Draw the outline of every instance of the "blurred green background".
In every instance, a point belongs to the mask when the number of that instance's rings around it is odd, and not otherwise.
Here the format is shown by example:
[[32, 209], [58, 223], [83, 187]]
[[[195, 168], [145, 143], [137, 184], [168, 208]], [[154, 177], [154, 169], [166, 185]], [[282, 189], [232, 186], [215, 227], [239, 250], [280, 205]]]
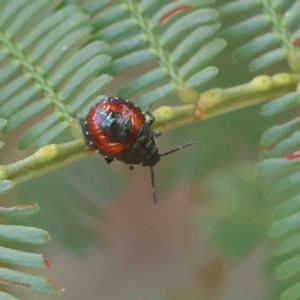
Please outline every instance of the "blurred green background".
[[[158, 204], [152, 205], [149, 169], [138, 167], [133, 172], [119, 162], [106, 165], [101, 155], [76, 163], [22, 184], [2, 198], [3, 205], [16, 205], [24, 203], [37, 203], [40, 207], [39, 215], [18, 222], [23, 225], [30, 225], [47, 230], [53, 239], [44, 247], [36, 247], [34, 251], [46, 254], [53, 266], [51, 270], [35, 272], [47, 276], [66, 289], [63, 299], [148, 300], [200, 300], [204, 299], [219, 300], [252, 300], [273, 299], [276, 292], [272, 256], [267, 235], [269, 209], [272, 204], [264, 199], [256, 168], [259, 157], [259, 141], [262, 133], [279, 120], [262, 118], [259, 113], [258, 106], [193, 124], [163, 134], [157, 143], [162, 152], [194, 139], [196, 145], [164, 158], [155, 169]], [[220, 69], [219, 76], [204, 88], [233, 86], [251, 80], [247, 66], [235, 65], [228, 59], [232, 50], [229, 46], [212, 64]], [[5, 146], [1, 153], [1, 163], [10, 163], [30, 155], [33, 149], [21, 152], [17, 150], [17, 141], [24, 129], [4, 138]], [[124, 82], [152, 68], [152, 64], [145, 64], [142, 68], [132, 69], [115, 78], [103, 93], [113, 96]], [[36, 294], [14, 288], [14, 293], [24, 299], [50, 299], [50, 297]], [[266, 70], [266, 74], [273, 74], [286, 70], [285, 65]], [[178, 99], [171, 98], [159, 103], [177, 104]]]

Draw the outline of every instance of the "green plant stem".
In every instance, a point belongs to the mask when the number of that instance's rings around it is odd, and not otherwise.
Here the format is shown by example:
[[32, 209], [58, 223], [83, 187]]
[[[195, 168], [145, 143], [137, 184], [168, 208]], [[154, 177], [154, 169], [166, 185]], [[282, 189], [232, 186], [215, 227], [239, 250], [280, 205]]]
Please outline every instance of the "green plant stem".
[[155, 124], [152, 126], [156, 129], [163, 131], [173, 129], [180, 126], [200, 120], [203, 120], [230, 112], [239, 109], [246, 108], [246, 107], [273, 100], [290, 92], [295, 91], [300, 81], [300, 74], [281, 73], [271, 77], [262, 75], [255, 78], [248, 83], [234, 87], [225, 89], [216, 88], [205, 92], [199, 95], [195, 104], [191, 104], [174, 107], [163, 106], [157, 109], [154, 113], [156, 120]]
[[[272, 77], [264, 76], [258, 76], [248, 83], [243, 85], [225, 89], [213, 89], [199, 95], [196, 103], [177, 106], [175, 107], [167, 106], [163, 106], [157, 109], [154, 113], [156, 121], [153, 125], [154, 130], [166, 131], [197, 121], [203, 120], [232, 111], [272, 100], [285, 94], [296, 90], [297, 86], [300, 81], [300, 74], [292, 74], [282, 73]], [[91, 156], [95, 153], [87, 149], [82, 138], [74, 141], [57, 145], [48, 145], [38, 150], [35, 154], [17, 162], [7, 165], [0, 166], [0, 180], [10, 180], [16, 183], [20, 183], [74, 162]]]
[[78, 139], [69, 143], [48, 145], [40, 149], [32, 155], [24, 159], [14, 163], [8, 165], [0, 166], [0, 180], [4, 180], [4, 179], [13, 181], [16, 183], [20, 183], [25, 181], [39, 176], [43, 174], [59, 168], [74, 162], [91, 156], [94, 153], [90, 151], [85, 151], [85, 143], [82, 139]]
[[300, 74], [281, 73], [271, 77], [263, 75], [257, 77], [248, 83], [246, 84], [231, 88], [225, 89], [214, 89], [203, 94], [202, 94], [198, 103], [199, 114], [205, 119], [209, 118], [232, 111], [265, 102], [271, 101], [290, 92], [295, 91], [300, 80]]

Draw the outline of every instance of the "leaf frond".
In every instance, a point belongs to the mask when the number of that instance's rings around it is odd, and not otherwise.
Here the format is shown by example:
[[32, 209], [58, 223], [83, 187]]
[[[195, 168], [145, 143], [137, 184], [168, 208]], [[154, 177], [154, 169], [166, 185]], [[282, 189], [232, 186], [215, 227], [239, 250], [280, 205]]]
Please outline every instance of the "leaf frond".
[[[287, 59], [293, 71], [299, 71], [299, 65], [300, 51], [297, 42], [300, 37], [300, 23], [298, 18], [300, 10], [299, 1], [295, 0], [282, 1], [264, 0], [236, 0], [219, 6], [218, 9], [222, 21], [227, 27], [222, 31], [221, 36], [227, 40], [239, 45], [237, 49], [233, 52], [233, 58], [237, 61], [248, 61], [250, 70], [253, 71], [260, 71], [267, 67]], [[237, 23], [230, 22], [234, 15], [242, 16]]]
[[[95, 35], [92, 40], [100, 39], [110, 43], [108, 54], [112, 56], [112, 61], [104, 71], [115, 76], [130, 68], [139, 66], [149, 62], [156, 64], [153, 69], [127, 83], [119, 91], [119, 96], [127, 99], [135, 96], [140, 106], [146, 106], [164, 97], [176, 93], [180, 96], [179, 90], [192, 90], [197, 89], [213, 78], [218, 72], [217, 68], [208, 66], [210, 61], [222, 51], [227, 44], [223, 39], [214, 37], [219, 28], [218, 13], [210, 7], [214, 1], [208, 0], [195, 1], [191, 0], [179, 0], [166, 5], [164, 1], [144, 1], [122, 0], [115, 4], [107, 5], [99, 14], [95, 14], [92, 19], [93, 31]], [[154, 87], [150, 93], [149, 87]]]
[[[99, 75], [108, 64], [111, 58], [106, 54], [107, 44], [101, 41], [96, 41], [83, 47], [84, 43], [91, 37], [92, 28], [89, 24], [89, 15], [83, 13], [81, 8], [72, 4], [55, 11], [54, 2], [49, 0], [33, 1], [4, 1], [0, 14], [0, 60], [4, 67], [0, 72], [0, 118], [8, 119], [8, 125], [4, 128], [3, 133], [7, 134], [38, 115], [40, 120], [43, 112], [44, 117], [25, 132], [19, 143], [19, 148], [24, 149], [32, 144], [39, 148], [57, 139], [60, 134], [68, 131], [71, 119], [69, 114], [78, 112], [89, 103], [94, 100], [100, 89], [112, 79], [109, 75]], [[93, 88], [88, 95], [84, 93], [89, 87]]]
[[[27, 273], [12, 270], [6, 267], [6, 265], [20, 266], [43, 269], [51, 267], [50, 263], [44, 255], [17, 250], [6, 247], [0, 246], [0, 263], [3, 265], [0, 269], [0, 283], [19, 287], [29, 289], [36, 292], [52, 295], [61, 295], [64, 291], [47, 278], [37, 276], [33, 276]], [[40, 245], [50, 241], [50, 236], [46, 231], [31, 227], [12, 225], [0, 225], [0, 242], [14, 242], [23, 244]], [[0, 207], [0, 219], [14, 219], [28, 217], [38, 214], [39, 208], [36, 204], [33, 205], [23, 205], [12, 207]], [[0, 180], [0, 194], [6, 193], [14, 187], [14, 182], [7, 180]], [[4, 292], [0, 291], [0, 299], [7, 300], [18, 300], [18, 299]], [[0, 118], [0, 130], [5, 126], [6, 121]]]
[[[293, 300], [300, 299], [300, 292], [299, 288], [300, 282], [299, 277], [300, 267], [299, 269], [300, 260], [299, 249], [300, 251], [299, 235], [300, 221], [300, 154], [299, 150], [300, 146], [300, 119], [296, 115], [294, 118], [285, 123], [272, 127], [263, 134], [261, 141], [263, 148], [261, 155], [263, 159], [259, 166], [260, 172], [266, 180], [267, 187], [265, 192], [268, 199], [273, 200], [276, 204], [272, 216], [272, 223], [269, 232], [269, 236], [277, 240], [275, 251], [275, 255], [281, 257], [281, 264], [277, 266], [276, 276], [280, 280], [291, 280], [295, 283], [283, 292], [280, 299], [287, 300]], [[295, 108], [299, 104], [300, 96], [298, 92], [291, 92], [262, 107], [261, 113], [265, 116], [273, 116]]]

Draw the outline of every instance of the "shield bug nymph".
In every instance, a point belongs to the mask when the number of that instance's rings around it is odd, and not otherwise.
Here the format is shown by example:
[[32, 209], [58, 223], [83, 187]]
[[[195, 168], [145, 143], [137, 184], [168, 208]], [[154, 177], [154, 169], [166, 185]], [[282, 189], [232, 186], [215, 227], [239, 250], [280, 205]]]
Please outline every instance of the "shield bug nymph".
[[[115, 160], [118, 160], [129, 165], [131, 170], [137, 165], [141, 165], [145, 167], [149, 167], [151, 171], [151, 175], [153, 200], [156, 204], [156, 199], [154, 177], [153, 167], [160, 161], [161, 157], [172, 153], [180, 149], [194, 144], [194, 142], [188, 143], [171, 150], [163, 154], [159, 154], [158, 148], [156, 144], [156, 137], [160, 136], [161, 132], [155, 132], [151, 129], [151, 125], [155, 122], [155, 118], [148, 109], [144, 114], [138, 106], [127, 100], [116, 97], [110, 97], [101, 100], [91, 108], [85, 119], [78, 118], [82, 129], [83, 136], [87, 145], [105, 157], [105, 162], [110, 163]], [[146, 114], [149, 118], [148, 122], [146, 119]]]

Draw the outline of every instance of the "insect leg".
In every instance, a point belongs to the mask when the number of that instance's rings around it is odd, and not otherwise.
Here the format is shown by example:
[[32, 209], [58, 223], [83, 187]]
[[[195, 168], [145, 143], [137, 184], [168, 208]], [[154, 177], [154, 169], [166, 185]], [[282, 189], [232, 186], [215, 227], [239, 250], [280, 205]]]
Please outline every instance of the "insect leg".
[[156, 196], [155, 185], [154, 175], [154, 171], [152, 167], [150, 167], [151, 175], [152, 192], [152, 195], [154, 204], [156, 204], [157, 200]]
[[104, 159], [107, 164], [109, 164], [113, 161], [115, 160], [113, 159], [111, 159], [106, 156], [105, 155]]
[[155, 133], [154, 135], [155, 137], [159, 137], [163, 134], [159, 131]]
[[145, 113], [146, 115], [150, 117], [150, 119], [148, 123], [149, 127], [150, 126], [155, 122], [155, 118], [151, 112], [150, 111], [151, 108], [153, 104], [152, 102]]

